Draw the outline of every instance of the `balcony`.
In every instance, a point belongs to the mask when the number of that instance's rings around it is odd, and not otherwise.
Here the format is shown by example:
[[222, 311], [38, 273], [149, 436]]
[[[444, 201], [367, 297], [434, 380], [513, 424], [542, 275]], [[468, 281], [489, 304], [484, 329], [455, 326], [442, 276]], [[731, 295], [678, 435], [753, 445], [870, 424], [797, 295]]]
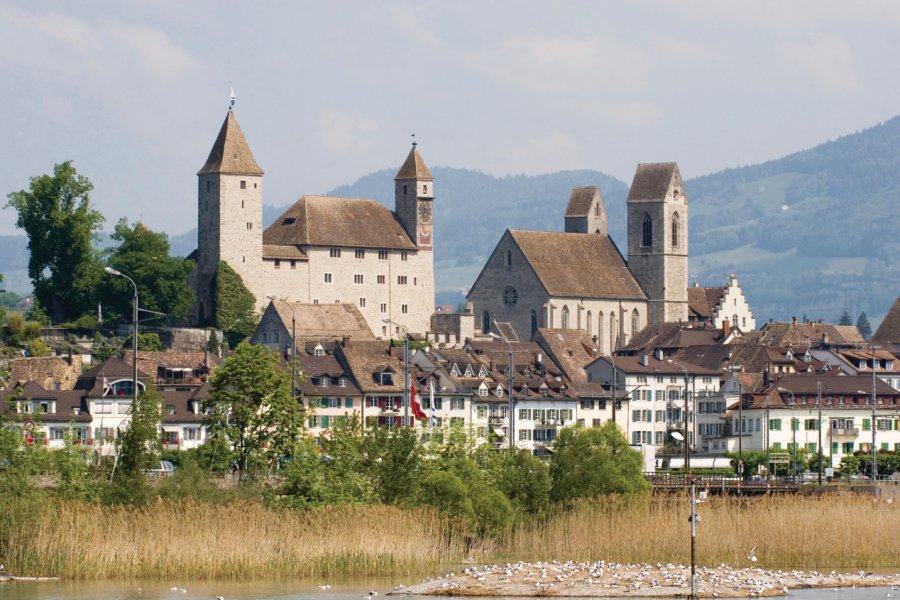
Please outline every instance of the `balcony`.
[[831, 428], [831, 435], [835, 437], [858, 437], [859, 433], [859, 428]]

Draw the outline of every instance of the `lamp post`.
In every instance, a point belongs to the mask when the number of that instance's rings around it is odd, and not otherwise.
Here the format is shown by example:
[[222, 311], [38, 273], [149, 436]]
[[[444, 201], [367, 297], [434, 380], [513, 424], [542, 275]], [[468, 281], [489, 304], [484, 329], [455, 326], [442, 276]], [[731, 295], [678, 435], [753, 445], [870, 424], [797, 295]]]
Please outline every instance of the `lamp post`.
[[134, 289], [133, 306], [133, 336], [132, 343], [133, 347], [132, 384], [132, 411], [137, 408], [137, 363], [138, 331], [139, 298], [136, 284], [132, 278], [111, 267], [107, 266], [103, 269], [108, 274], [125, 278], [131, 283]]
[[[281, 302], [289, 307], [292, 315], [291, 322], [291, 379], [292, 389], [291, 394], [293, 399], [296, 401], [296, 324], [295, 309], [292, 303], [281, 300]], [[274, 302], [279, 300], [274, 296], [270, 295], [266, 297]]]
[[689, 443], [690, 439], [688, 430], [689, 424], [689, 402], [688, 371], [686, 367], [673, 359], [668, 359], [668, 362], [673, 364], [680, 368], [684, 375], [684, 402], [683, 431], [684, 439], [683, 443], [684, 459], [684, 464], [685, 472], [688, 473], [690, 469], [690, 456]]
[[817, 393], [818, 421], [817, 425], [818, 433], [817, 455], [818, 463], [818, 485], [822, 485], [823, 470], [822, 467], [823, 456], [822, 449], [822, 415], [821, 392], [821, 382], [817, 380]]
[[508, 429], [509, 449], [511, 453], [515, 450], [514, 430], [514, 411], [513, 388], [513, 354], [511, 344], [507, 338], [492, 332], [488, 332], [490, 337], [506, 342], [508, 349], [508, 414]]
[[409, 415], [409, 357], [409, 335], [407, 327], [398, 323], [390, 319], [382, 319], [383, 323], [392, 324], [403, 330], [404, 338], [404, 376], [403, 393], [404, 415], [404, 426], [411, 426]]
[[[739, 404], [738, 408], [739, 414], [738, 439], [738, 448], [739, 452], [738, 469], [742, 480], [744, 473], [743, 462], [742, 446], [743, 428], [743, 416], [742, 412], [743, 402], [743, 397], [742, 382], [739, 377], [735, 376], [737, 380], [739, 389]], [[732, 365], [727, 368], [733, 373], [738, 372], [743, 372], [743, 365]]]
[[877, 459], [876, 432], [877, 432], [876, 409], [876, 370], [877, 359], [874, 345], [870, 344], [870, 348], [872, 355], [872, 440], [872, 479], [873, 483], [877, 483], [877, 474], [878, 470]]
[[791, 418], [792, 440], [792, 482], [796, 483], [796, 473], [797, 469], [796, 456], [797, 451], [796, 436], [797, 425], [795, 421], [795, 406], [796, 406], [794, 393], [790, 390], [779, 387], [777, 391], [790, 394], [791, 398]]

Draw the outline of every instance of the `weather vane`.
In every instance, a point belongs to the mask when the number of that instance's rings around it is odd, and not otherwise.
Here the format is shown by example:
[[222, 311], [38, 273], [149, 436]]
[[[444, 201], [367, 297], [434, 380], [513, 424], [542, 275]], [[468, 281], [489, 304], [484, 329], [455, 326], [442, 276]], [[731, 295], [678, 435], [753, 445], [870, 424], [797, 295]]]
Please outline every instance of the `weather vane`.
[[235, 97], [235, 93], [233, 87], [233, 85], [230, 85], [230, 100], [229, 111], [231, 111], [232, 110], [235, 103], [236, 98]]
[[410, 134], [413, 141], [412, 142], [412, 146], [415, 148], [417, 145], [417, 143], [415, 139], [415, 133]]

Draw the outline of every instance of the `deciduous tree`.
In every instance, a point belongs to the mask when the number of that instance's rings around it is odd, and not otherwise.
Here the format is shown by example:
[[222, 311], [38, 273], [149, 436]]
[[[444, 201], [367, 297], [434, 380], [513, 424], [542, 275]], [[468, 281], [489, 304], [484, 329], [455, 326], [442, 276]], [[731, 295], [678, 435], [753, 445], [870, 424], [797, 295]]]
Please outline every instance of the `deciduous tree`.
[[215, 276], [214, 284], [214, 303], [215, 325], [225, 333], [231, 346], [235, 345], [249, 336], [256, 327], [258, 320], [255, 310], [255, 296], [246, 288], [240, 275], [225, 262], [221, 261], [218, 266]]

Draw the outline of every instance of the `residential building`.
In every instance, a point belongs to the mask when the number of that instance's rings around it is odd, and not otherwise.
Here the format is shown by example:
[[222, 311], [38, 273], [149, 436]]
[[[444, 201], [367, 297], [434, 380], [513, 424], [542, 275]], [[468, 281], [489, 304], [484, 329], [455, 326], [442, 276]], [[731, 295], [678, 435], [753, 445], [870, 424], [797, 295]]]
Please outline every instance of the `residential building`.
[[727, 325], [745, 331], [753, 330], [756, 326], [756, 322], [742, 289], [739, 284], [736, 276], [731, 274], [728, 283], [725, 287], [702, 287], [696, 285], [688, 289], [689, 321], [704, 324], [709, 324], [716, 328], [723, 328]]

